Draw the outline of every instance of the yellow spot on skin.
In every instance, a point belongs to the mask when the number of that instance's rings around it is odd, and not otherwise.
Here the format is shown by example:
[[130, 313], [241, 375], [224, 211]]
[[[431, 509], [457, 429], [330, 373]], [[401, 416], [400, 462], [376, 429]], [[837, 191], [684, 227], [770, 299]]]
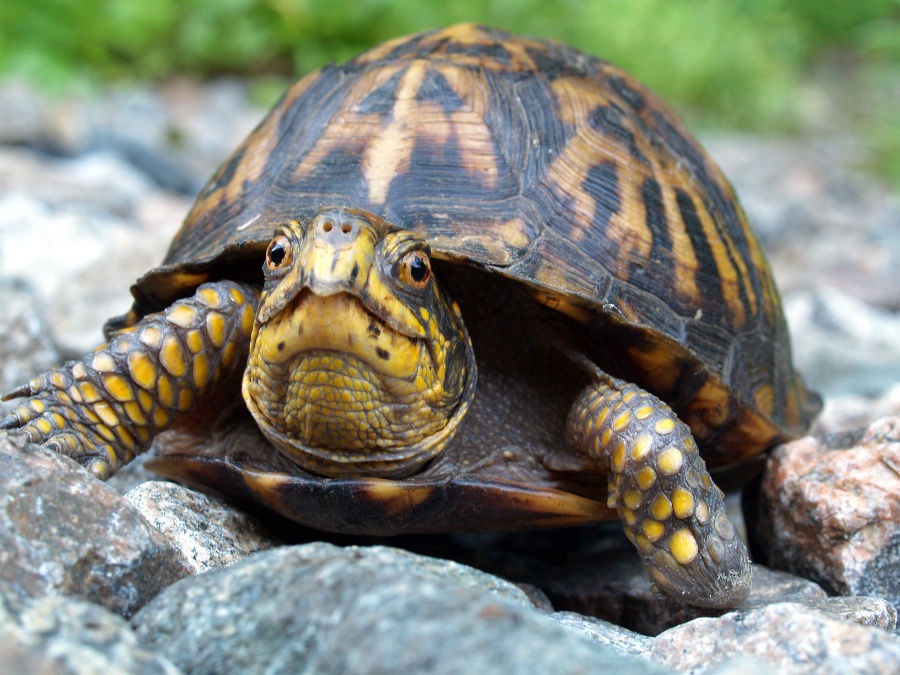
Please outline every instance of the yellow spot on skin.
[[83, 398], [82, 398], [81, 394], [76, 385], [73, 385], [67, 389], [68, 393], [72, 400], [79, 403], [83, 402]]
[[644, 467], [636, 474], [636, 482], [641, 490], [646, 491], [655, 484], [657, 476], [656, 472], [650, 467]]
[[246, 303], [246, 298], [243, 293], [239, 290], [233, 287], [228, 289], [229, 294], [235, 304], [239, 306]]
[[608, 418], [610, 414], [611, 410], [609, 406], [604, 406], [597, 415], [595, 423], [595, 427], [598, 428], [602, 427]]
[[625, 403], [627, 403], [634, 399], [636, 395], [636, 391], [635, 390], [631, 390], [626, 393], [625, 394], [622, 399]]
[[78, 385], [79, 391], [81, 392], [84, 402], [90, 404], [99, 401], [101, 397], [97, 388], [92, 382], [84, 382]]
[[199, 290], [198, 294], [198, 298], [206, 307], [214, 309], [219, 307], [222, 303], [222, 299], [219, 293], [213, 289], [208, 287], [206, 287]]
[[179, 395], [178, 402], [178, 410], [182, 411], [186, 411], [192, 407], [194, 400], [194, 396], [192, 391], [187, 389], [181, 391]]
[[635, 544], [642, 553], [648, 553], [652, 550], [653, 546], [651, 540], [643, 534], [636, 534], [634, 542]]
[[613, 470], [617, 473], [621, 474], [625, 467], [626, 449], [626, 445], [624, 441], [619, 441], [613, 453]]
[[631, 456], [634, 461], [638, 462], [644, 459], [644, 458], [652, 447], [653, 441], [652, 437], [648, 434], [641, 434], [634, 442], [631, 449]]
[[199, 389], [206, 385], [209, 379], [210, 372], [208, 359], [206, 355], [201, 353], [196, 355], [193, 362], [193, 382], [195, 387]]
[[250, 335], [252, 331], [254, 323], [254, 314], [252, 306], [248, 304], [244, 306], [242, 314], [242, 328], [245, 335]]
[[202, 334], [199, 330], [194, 329], [194, 330], [189, 331], [186, 337], [186, 343], [191, 353], [196, 354], [204, 348], [204, 342]]
[[104, 352], [93, 355], [91, 362], [91, 366], [96, 370], [100, 372], [112, 372], [116, 370], [116, 364], [114, 359], [108, 354]]
[[735, 535], [735, 532], [734, 528], [728, 519], [724, 512], [718, 512], [715, 517], [713, 525], [717, 533], [724, 539], [729, 541], [733, 539]]
[[166, 408], [171, 408], [174, 406], [175, 398], [174, 390], [170, 379], [165, 376], [161, 376], [157, 385], [158, 402]]
[[668, 417], [658, 421], [655, 426], [655, 430], [657, 434], [662, 435], [666, 435], [672, 432], [676, 428], [676, 424], [674, 419]]
[[210, 312], [206, 318], [206, 331], [210, 341], [215, 347], [221, 347], [225, 340], [226, 326], [226, 321], [223, 315], [217, 312]]
[[141, 352], [131, 352], [127, 358], [127, 366], [132, 379], [141, 389], [150, 390], [155, 386], [157, 374], [155, 365], [145, 353]]
[[129, 401], [133, 400], [133, 393], [130, 385], [126, 379], [119, 375], [111, 374], [103, 377], [103, 385], [112, 397], [119, 401]]
[[653, 518], [660, 521], [663, 521], [669, 518], [672, 512], [672, 505], [668, 498], [664, 495], [660, 495], [654, 499], [650, 506], [650, 512]]
[[633, 526], [637, 522], [637, 518], [635, 512], [627, 508], [623, 508], [621, 514], [623, 519], [629, 526]]
[[702, 500], [697, 504], [695, 516], [698, 523], [702, 525], [706, 524], [710, 518], [710, 514], [708, 505], [705, 500]]
[[45, 419], [40, 419], [34, 422], [35, 425], [41, 433], [45, 435], [49, 435], [53, 430], [53, 428], [49, 421]]
[[235, 358], [237, 354], [237, 346], [233, 343], [228, 343], [224, 348], [222, 354], [222, 363], [225, 368], [231, 365]]
[[145, 413], [149, 413], [152, 409], [154, 405], [154, 402], [153, 398], [149, 392], [141, 389], [139, 389], [137, 393], [137, 399], [142, 409]]
[[138, 425], [146, 425], [146, 418], [137, 402], [131, 401], [124, 405], [125, 412], [132, 421], [133, 422]]
[[628, 409], [616, 417], [612, 424], [612, 429], [617, 432], [622, 431], [628, 427], [631, 421], [631, 413]]
[[169, 415], [163, 408], [158, 408], [153, 411], [153, 422], [156, 429], [161, 429], [167, 426], [169, 422]]
[[640, 420], [643, 420], [649, 417], [653, 414], [654, 408], [649, 405], [640, 408], [635, 412], [635, 416]]
[[684, 528], [675, 532], [671, 537], [669, 541], [669, 549], [672, 555], [679, 564], [684, 565], [688, 564], [695, 559], [699, 551], [697, 542], [695, 538], [688, 529]]
[[677, 488], [673, 491], [671, 500], [675, 516], [682, 519], [690, 517], [693, 513], [694, 509], [694, 499], [690, 492], [682, 488]]
[[177, 304], [169, 310], [166, 316], [167, 321], [182, 328], [188, 328], [194, 325], [198, 318], [198, 313], [196, 309], [186, 304]]
[[169, 335], [164, 338], [162, 347], [159, 353], [160, 362], [169, 373], [176, 377], [181, 377], [186, 373], [187, 367], [185, 360], [183, 351], [179, 342], [173, 335]]
[[118, 416], [114, 409], [107, 402], [100, 402], [95, 407], [94, 405], [93, 410], [104, 423], [110, 426], [116, 426], [119, 422]]
[[660, 472], [664, 475], [673, 475], [679, 471], [683, 464], [683, 455], [681, 451], [674, 447], [670, 447], [659, 455], [657, 459], [657, 465]]
[[140, 342], [149, 348], [154, 350], [158, 349], [162, 343], [162, 334], [158, 327], [151, 325], [143, 327], [140, 334]]
[[608, 446], [612, 438], [612, 431], [610, 428], [606, 428], [601, 436], [601, 442], [604, 447]]
[[649, 541], [654, 542], [659, 540], [665, 533], [665, 526], [660, 522], [653, 520], [645, 520], [642, 525], [642, 531]]
[[642, 505], [643, 495], [641, 492], [634, 490], [624, 492], [623, 497], [623, 502], [629, 509], [636, 510]]
[[83, 363], [76, 363], [72, 368], [71, 372], [73, 377], [77, 380], [83, 380], [87, 375], [86, 370]]
[[713, 486], [713, 482], [710, 476], [707, 472], [703, 472], [700, 476], [700, 485], [706, 490], [710, 490]]
[[94, 426], [96, 433], [103, 437], [103, 439], [109, 442], [114, 442], [117, 440], [110, 427], [102, 424]]

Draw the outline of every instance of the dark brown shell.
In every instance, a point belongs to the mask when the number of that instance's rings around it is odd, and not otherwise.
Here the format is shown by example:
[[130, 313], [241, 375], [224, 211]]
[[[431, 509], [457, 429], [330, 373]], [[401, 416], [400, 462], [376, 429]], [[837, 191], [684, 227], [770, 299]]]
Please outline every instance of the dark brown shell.
[[259, 256], [278, 221], [307, 216], [326, 204], [365, 208], [402, 227], [424, 232], [437, 256], [467, 263], [520, 282], [538, 301], [582, 323], [596, 359], [665, 399], [691, 427], [713, 467], [755, 455], [779, 440], [803, 433], [819, 404], [794, 373], [780, 301], [762, 249], [722, 173], [663, 101], [619, 68], [568, 47], [474, 25], [461, 25], [388, 42], [342, 65], [329, 65], [298, 82], [204, 188], [160, 268], [139, 280], [132, 318], [164, 305], [209, 277], [258, 275]]

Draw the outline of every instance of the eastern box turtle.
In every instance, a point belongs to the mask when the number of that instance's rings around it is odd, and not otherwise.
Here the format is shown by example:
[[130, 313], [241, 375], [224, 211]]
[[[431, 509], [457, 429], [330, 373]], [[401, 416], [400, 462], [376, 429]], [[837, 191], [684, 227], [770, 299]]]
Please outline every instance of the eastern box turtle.
[[27, 398], [1, 423], [107, 477], [157, 439], [160, 455], [152, 464], [162, 474], [229, 495], [254, 499], [304, 524], [331, 531], [381, 534], [562, 526], [619, 518], [658, 588], [689, 603], [722, 608], [738, 604], [749, 592], [750, 572], [746, 548], [725, 514], [722, 493], [710, 477], [805, 431], [820, 404], [794, 373], [780, 300], [762, 249], [722, 173], [663, 101], [616, 66], [559, 44], [474, 25], [461, 25], [388, 42], [342, 65], [329, 65], [296, 83], [202, 191], [162, 264], [136, 281], [133, 309], [105, 326], [108, 342], [80, 361], [46, 373], [8, 395]]

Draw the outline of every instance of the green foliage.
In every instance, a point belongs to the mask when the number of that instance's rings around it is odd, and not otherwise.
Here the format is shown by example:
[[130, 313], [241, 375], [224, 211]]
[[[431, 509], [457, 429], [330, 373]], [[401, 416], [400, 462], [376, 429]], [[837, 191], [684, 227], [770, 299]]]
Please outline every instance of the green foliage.
[[456, 0], [442, 3], [414, 0], [34, 0], [0, 3], [0, 71], [17, 71], [57, 91], [83, 80], [162, 78], [174, 73], [301, 76], [330, 60], [343, 60], [385, 39], [461, 21], [476, 21], [567, 42], [625, 67], [684, 111], [700, 111], [710, 121], [747, 128], [791, 129], [803, 111], [800, 82], [816, 63], [839, 55], [853, 64], [852, 76], [874, 63], [896, 83], [900, 66], [900, 0], [555, 0]]

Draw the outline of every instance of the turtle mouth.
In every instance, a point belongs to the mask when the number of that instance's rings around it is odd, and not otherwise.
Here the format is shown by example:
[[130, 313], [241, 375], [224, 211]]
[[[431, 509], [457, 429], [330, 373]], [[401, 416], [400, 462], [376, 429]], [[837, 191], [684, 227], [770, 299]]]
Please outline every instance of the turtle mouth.
[[301, 291], [280, 314], [272, 318], [258, 329], [256, 349], [264, 361], [274, 365], [282, 365], [303, 358], [304, 354], [329, 353], [335, 356], [345, 355], [365, 364], [382, 375], [407, 380], [415, 375], [421, 363], [423, 345], [421, 339], [391, 325], [372, 311], [355, 295], [345, 292], [328, 295], [318, 295], [308, 288]]

